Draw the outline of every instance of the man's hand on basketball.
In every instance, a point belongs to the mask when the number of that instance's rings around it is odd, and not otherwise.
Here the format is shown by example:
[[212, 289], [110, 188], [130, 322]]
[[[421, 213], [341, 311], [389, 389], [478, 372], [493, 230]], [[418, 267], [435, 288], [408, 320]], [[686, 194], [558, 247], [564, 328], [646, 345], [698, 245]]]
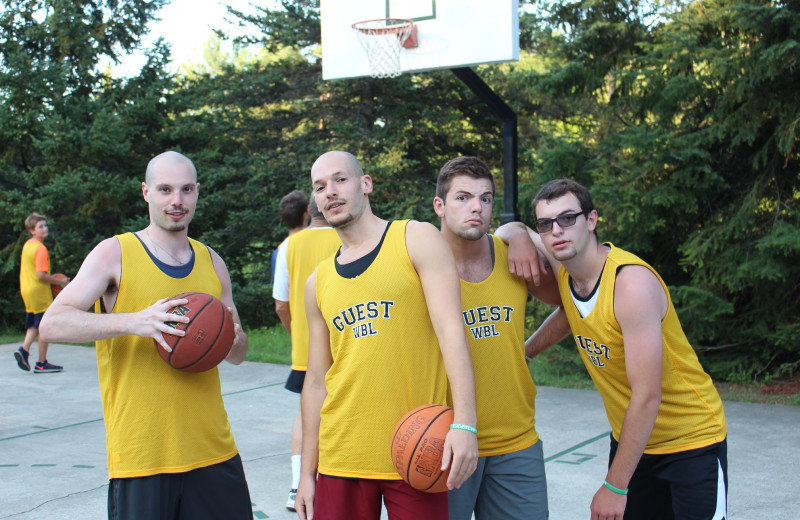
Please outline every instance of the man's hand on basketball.
[[295, 510], [298, 516], [302, 520], [312, 520], [314, 513], [314, 499], [316, 483], [313, 478], [308, 479], [301, 477], [300, 483], [295, 498]]
[[627, 496], [615, 493], [603, 486], [601, 486], [594, 496], [590, 506], [591, 514], [591, 520], [622, 520], [627, 501]]
[[182, 336], [186, 333], [169, 325], [170, 322], [188, 323], [190, 321], [188, 317], [170, 313], [168, 311], [177, 305], [189, 303], [187, 299], [170, 300], [170, 298], [159, 299], [155, 304], [134, 314], [131, 323], [133, 334], [144, 337], [151, 337], [168, 352], [172, 350], [164, 339], [162, 333], [166, 333], [177, 336]]
[[478, 455], [478, 449], [477, 436], [473, 433], [467, 431], [454, 429], [449, 431], [446, 437], [443, 455], [442, 470], [446, 469], [450, 466], [450, 471], [447, 482], [448, 489], [453, 489], [457, 488], [470, 477], [477, 467]]

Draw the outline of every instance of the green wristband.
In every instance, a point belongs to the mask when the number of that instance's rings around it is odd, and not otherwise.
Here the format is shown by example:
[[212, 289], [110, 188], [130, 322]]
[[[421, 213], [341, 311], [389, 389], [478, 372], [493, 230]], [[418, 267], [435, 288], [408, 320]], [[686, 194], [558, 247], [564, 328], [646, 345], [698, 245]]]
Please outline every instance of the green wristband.
[[478, 432], [477, 429], [471, 426], [464, 424], [456, 423], [454, 423], [450, 425], [450, 430], [456, 429], [465, 430], [477, 435]]
[[604, 479], [604, 484], [608, 489], [617, 494], [622, 495], [627, 495], [629, 490], [627, 489], [621, 489], [614, 486], [609, 483], [605, 480]]

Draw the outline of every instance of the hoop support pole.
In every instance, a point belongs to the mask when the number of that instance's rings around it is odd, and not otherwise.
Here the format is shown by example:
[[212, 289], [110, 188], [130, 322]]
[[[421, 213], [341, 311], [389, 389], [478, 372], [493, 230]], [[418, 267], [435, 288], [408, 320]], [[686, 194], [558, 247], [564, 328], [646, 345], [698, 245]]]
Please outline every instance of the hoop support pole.
[[500, 217], [501, 224], [520, 220], [520, 215], [517, 209], [518, 203], [518, 143], [517, 114], [469, 67], [458, 67], [450, 70], [481, 99], [485, 102], [494, 113], [500, 117], [503, 122], [503, 138], [504, 192], [504, 210]]

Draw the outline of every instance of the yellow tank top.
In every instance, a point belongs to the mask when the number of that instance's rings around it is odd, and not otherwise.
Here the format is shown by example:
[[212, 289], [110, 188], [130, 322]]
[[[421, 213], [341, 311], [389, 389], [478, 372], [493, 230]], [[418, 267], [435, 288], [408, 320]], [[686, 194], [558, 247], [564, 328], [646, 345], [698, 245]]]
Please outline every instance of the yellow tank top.
[[396, 480], [400, 478], [393, 465], [390, 452], [391, 436], [398, 420], [410, 410], [423, 404], [446, 404], [447, 380], [440, 349], [431, 323], [419, 278], [408, 255], [405, 239], [407, 220], [391, 223], [376, 257], [368, 268], [357, 278], [345, 278], [337, 273], [334, 256], [325, 260], [317, 267], [316, 286], [317, 302], [328, 325], [333, 363], [326, 376], [327, 395], [321, 411], [319, 455], [319, 473], [332, 476]]
[[[45, 312], [49, 307], [53, 300], [50, 284], [38, 279], [35, 257], [37, 252], [41, 247], [46, 258], [48, 254], [45, 244], [35, 239], [31, 238], [26, 241], [23, 247], [21, 256], [20, 275], [20, 291], [26, 308], [26, 312], [36, 314]], [[48, 267], [46, 271], [50, 272], [48, 260]]]
[[336, 231], [332, 228], [313, 228], [304, 230], [291, 236], [287, 244], [287, 262], [289, 273], [289, 303], [291, 315], [292, 370], [304, 371], [307, 369], [308, 357], [308, 324], [304, 304], [304, 292], [306, 281], [320, 262], [334, 254], [341, 245], [341, 241]]
[[473, 283], [461, 280], [463, 318], [470, 344], [476, 382], [478, 444], [480, 456], [489, 456], [515, 452], [533, 445], [538, 439], [534, 420], [536, 388], [525, 361], [524, 340], [525, 313], [528, 291], [525, 281], [510, 274], [507, 265], [507, 246], [499, 238], [492, 236], [495, 252], [494, 267], [490, 275], [483, 282]]
[[[179, 473], [225, 461], [236, 455], [237, 451], [222, 400], [217, 367], [202, 373], [185, 373], [172, 368], [163, 361], [156, 351], [153, 339], [127, 335], [96, 342], [99, 380], [107, 437], [109, 478], [139, 477], [163, 473]], [[132, 232], [117, 236], [122, 251], [122, 268], [118, 297], [111, 312], [118, 313], [136, 312], [153, 304], [156, 300], [189, 291], [205, 292], [220, 298], [221, 285], [216, 275], [209, 251], [201, 242], [189, 240], [194, 252], [194, 265], [188, 275], [182, 278], [169, 277], [155, 264], [138, 238]], [[94, 312], [102, 312], [98, 301]]]
[[662, 398], [654, 428], [644, 452], [650, 454], [667, 454], [704, 447], [724, 440], [727, 432], [722, 402], [710, 378], [704, 371], [682, 329], [666, 285], [656, 271], [639, 257], [606, 243], [611, 248], [599, 282], [597, 300], [593, 310], [586, 318], [582, 318], [570, 296], [569, 275], [563, 267], [559, 271], [558, 284], [567, 317], [584, 363], [603, 398], [605, 408], [615, 439], [619, 440], [624, 415], [630, 402], [631, 392], [625, 369], [625, 351], [621, 328], [614, 316], [614, 288], [618, 269], [625, 265], [639, 265], [647, 267], [657, 276], [668, 298], [668, 310], [662, 322], [663, 342]]

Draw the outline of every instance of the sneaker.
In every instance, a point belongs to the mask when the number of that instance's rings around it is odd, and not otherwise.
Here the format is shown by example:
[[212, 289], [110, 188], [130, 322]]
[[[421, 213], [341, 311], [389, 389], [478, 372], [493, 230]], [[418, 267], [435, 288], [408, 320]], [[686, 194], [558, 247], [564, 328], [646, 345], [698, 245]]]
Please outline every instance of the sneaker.
[[25, 351], [23, 347], [19, 347], [18, 351], [14, 351], [14, 356], [20, 369], [26, 371], [30, 371], [30, 365], [28, 360], [29, 356], [29, 352]]
[[63, 366], [54, 365], [50, 363], [46, 360], [43, 362], [36, 362], [34, 369], [34, 373], [44, 373], [59, 372], [63, 370]]
[[289, 493], [288, 498], [286, 505], [286, 508], [291, 511], [295, 511], [295, 505], [297, 489], [291, 489]]

